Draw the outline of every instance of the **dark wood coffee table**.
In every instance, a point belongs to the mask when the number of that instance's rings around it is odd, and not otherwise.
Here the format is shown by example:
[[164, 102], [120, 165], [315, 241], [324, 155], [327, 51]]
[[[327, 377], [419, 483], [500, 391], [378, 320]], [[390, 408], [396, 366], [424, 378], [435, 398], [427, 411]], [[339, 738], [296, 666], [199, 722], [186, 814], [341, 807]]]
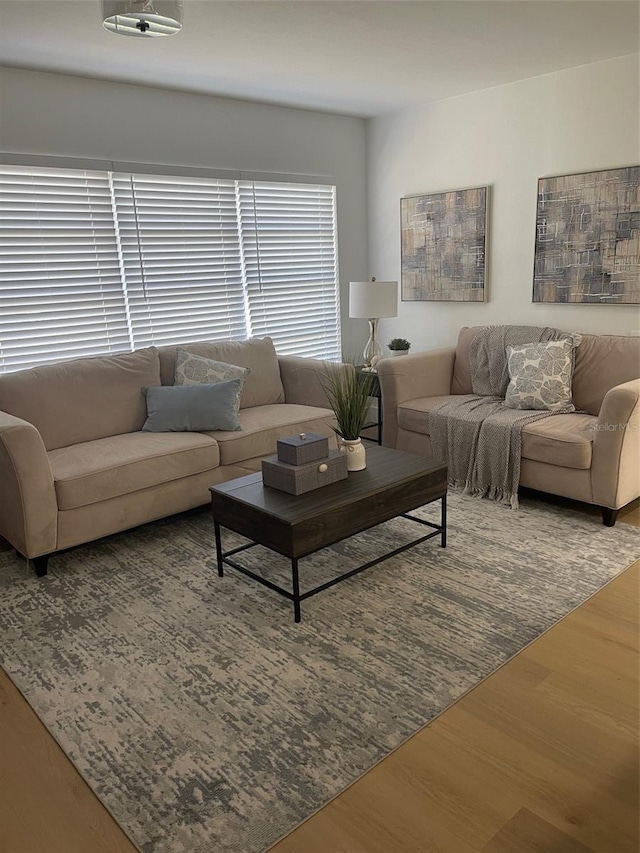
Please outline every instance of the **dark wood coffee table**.
[[[215, 534], [218, 575], [223, 577], [225, 563], [294, 602], [294, 620], [299, 623], [301, 601], [439, 534], [441, 547], [446, 547], [446, 514], [447, 470], [446, 465], [421, 456], [371, 445], [367, 450], [367, 469], [350, 473], [348, 478], [302, 495], [294, 496], [263, 485], [260, 472], [210, 487]], [[310, 590], [300, 594], [298, 560], [330, 545], [398, 516], [406, 518], [433, 529], [427, 534]], [[290, 559], [292, 572], [292, 592], [260, 576], [230, 558], [234, 555], [256, 545], [262, 545]], [[441, 523], [437, 525], [406, 513], [436, 500], [441, 500]], [[222, 551], [221, 525], [253, 541], [226, 552]]]

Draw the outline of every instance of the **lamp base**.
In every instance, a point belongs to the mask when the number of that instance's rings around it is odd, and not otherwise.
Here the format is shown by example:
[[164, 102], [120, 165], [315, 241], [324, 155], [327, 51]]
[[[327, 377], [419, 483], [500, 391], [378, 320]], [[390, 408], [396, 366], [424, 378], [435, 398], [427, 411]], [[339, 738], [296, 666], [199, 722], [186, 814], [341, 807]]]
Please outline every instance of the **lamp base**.
[[378, 318], [368, 319], [369, 324], [370, 334], [363, 353], [363, 362], [365, 366], [370, 366], [373, 358], [376, 356], [383, 356], [383, 351], [378, 341], [377, 334]]

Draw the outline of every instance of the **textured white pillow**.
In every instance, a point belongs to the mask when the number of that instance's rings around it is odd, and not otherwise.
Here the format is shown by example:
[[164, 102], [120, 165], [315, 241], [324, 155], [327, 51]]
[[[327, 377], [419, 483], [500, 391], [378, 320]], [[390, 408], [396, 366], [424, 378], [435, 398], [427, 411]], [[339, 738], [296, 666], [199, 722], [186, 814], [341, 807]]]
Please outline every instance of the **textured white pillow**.
[[203, 384], [215, 384], [236, 379], [242, 380], [238, 385], [237, 398], [235, 402], [236, 412], [239, 410], [244, 383], [251, 371], [251, 369], [218, 361], [193, 354], [179, 348], [176, 352], [176, 358], [174, 382], [176, 386]]
[[505, 396], [505, 405], [511, 409], [542, 410], [557, 412], [572, 412], [576, 410], [572, 401], [573, 341], [570, 337], [562, 340], [540, 342], [514, 347], [507, 347], [507, 356], [510, 381]]
[[210, 359], [190, 353], [186, 350], [178, 349], [176, 353], [175, 376], [175, 385], [188, 385], [204, 383], [211, 384], [238, 378], [245, 380], [250, 373], [250, 369]]

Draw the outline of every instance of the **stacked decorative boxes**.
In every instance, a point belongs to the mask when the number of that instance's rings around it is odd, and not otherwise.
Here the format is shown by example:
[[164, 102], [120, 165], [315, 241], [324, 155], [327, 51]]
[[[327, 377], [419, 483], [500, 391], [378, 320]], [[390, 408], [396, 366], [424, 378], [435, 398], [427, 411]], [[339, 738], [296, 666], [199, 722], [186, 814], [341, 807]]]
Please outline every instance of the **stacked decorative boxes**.
[[321, 435], [300, 433], [299, 435], [277, 440], [277, 455], [265, 458], [262, 462], [262, 473], [264, 485], [295, 495], [299, 495], [346, 478], [348, 476], [346, 456], [338, 451], [329, 449], [327, 437]]

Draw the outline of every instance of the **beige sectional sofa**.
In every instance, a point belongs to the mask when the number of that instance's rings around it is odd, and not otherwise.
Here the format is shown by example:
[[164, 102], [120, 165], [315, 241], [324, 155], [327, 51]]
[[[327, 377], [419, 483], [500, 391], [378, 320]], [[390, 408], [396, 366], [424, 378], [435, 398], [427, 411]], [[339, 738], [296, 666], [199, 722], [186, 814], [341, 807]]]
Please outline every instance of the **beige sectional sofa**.
[[[640, 337], [583, 335], [575, 353], [575, 367], [573, 377], [573, 401], [579, 413], [553, 415], [525, 426], [522, 431], [520, 485], [601, 506], [604, 524], [613, 526], [619, 509], [640, 495]], [[431, 452], [429, 412], [450, 396], [472, 393], [468, 353], [470, 343], [476, 332], [476, 327], [461, 329], [456, 347], [423, 352], [378, 362], [378, 371], [383, 403], [383, 445], [425, 455]]]
[[353, 369], [307, 358], [277, 356], [271, 339], [185, 344], [182, 348], [207, 358], [251, 368], [240, 399], [240, 431], [154, 433], [142, 431], [147, 409], [141, 387], [173, 384], [176, 347], [149, 348], [112, 356], [82, 358], [0, 376], [0, 533], [18, 552], [34, 562], [38, 576], [46, 573], [49, 554], [209, 502], [208, 486], [258, 470], [263, 457], [275, 452], [277, 438], [301, 432], [315, 432], [332, 437], [334, 419], [319, 377], [323, 371]]

